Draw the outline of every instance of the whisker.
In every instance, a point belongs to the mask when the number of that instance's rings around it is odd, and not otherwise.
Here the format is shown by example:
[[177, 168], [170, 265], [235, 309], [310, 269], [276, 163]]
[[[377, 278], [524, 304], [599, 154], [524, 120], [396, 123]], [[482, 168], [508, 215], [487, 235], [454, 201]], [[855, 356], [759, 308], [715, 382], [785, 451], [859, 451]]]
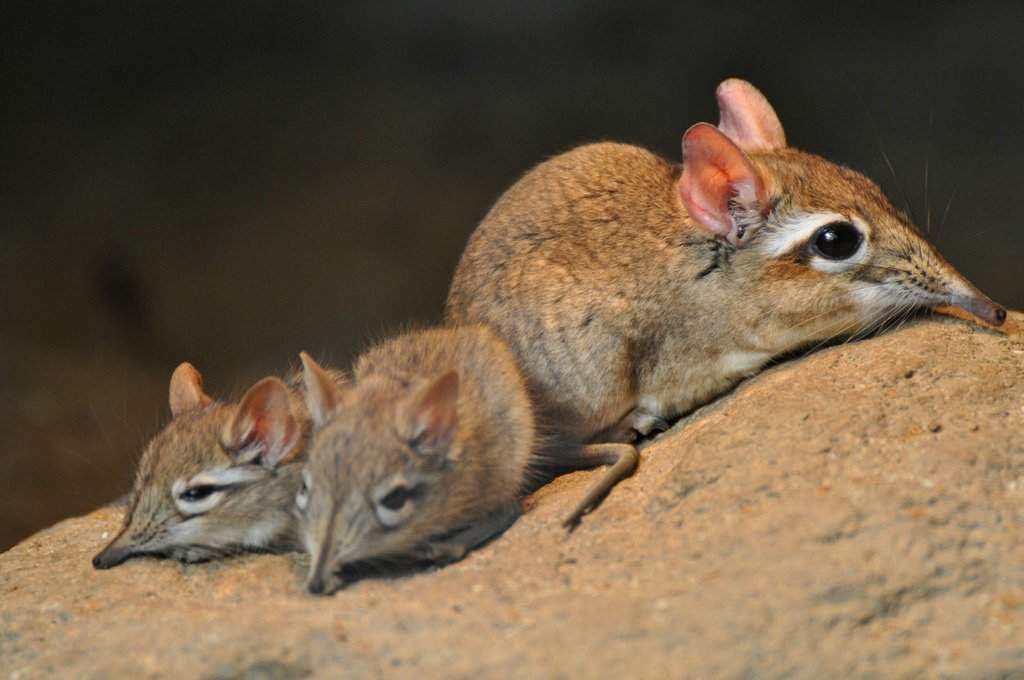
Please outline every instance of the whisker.
[[963, 185], [969, 178], [973, 176], [975, 169], [977, 168], [979, 159], [975, 157], [972, 161], [966, 172], [960, 178], [950, 195], [948, 200], [938, 227], [940, 230], [945, 223], [950, 211], [951, 206], [955, 197]]
[[883, 146], [881, 135], [865, 99], [855, 81], [845, 68], [839, 69], [850, 85], [866, 116], [876, 144], [881, 155], [891, 175], [902, 200], [912, 220], [918, 223], [907, 193], [903, 185], [899, 180], [891, 161]]
[[790, 330], [794, 330], [823, 317], [827, 316], [834, 311], [830, 309], [810, 317], [790, 327]]
[[929, 116], [929, 122], [924, 172], [924, 186], [926, 213], [926, 233], [930, 233], [931, 215], [931, 210], [929, 194], [929, 169], [932, 132], [934, 120], [934, 108], [931, 108]]

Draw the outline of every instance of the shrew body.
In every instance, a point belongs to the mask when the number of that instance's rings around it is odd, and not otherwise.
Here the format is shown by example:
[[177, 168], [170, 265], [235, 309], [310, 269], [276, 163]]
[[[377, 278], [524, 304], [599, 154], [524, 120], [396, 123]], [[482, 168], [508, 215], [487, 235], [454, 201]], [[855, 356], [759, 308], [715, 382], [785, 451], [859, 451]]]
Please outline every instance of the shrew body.
[[712, 399], [777, 356], [827, 338], [857, 332], [915, 308], [955, 304], [999, 325], [1006, 314], [958, 273], [869, 179], [850, 169], [787, 146], [781, 124], [765, 98], [748, 83], [731, 79], [719, 86], [720, 125], [696, 124], [684, 135], [681, 167], [636, 146], [603, 142], [579, 147], [535, 167], [499, 199], [471, 237], [456, 272], [447, 303], [447, 319], [454, 324], [486, 323], [515, 350], [542, 414], [581, 442], [623, 441], [665, 427], [665, 421]]

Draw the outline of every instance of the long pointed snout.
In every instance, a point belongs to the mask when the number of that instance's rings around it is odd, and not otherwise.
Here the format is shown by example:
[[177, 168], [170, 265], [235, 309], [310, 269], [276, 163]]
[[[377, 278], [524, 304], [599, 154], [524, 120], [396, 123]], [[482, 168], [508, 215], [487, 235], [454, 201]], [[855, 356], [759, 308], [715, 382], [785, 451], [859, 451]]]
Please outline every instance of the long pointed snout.
[[989, 324], [999, 326], [1006, 322], [1007, 310], [994, 302], [959, 272], [933, 248], [930, 249], [932, 257], [919, 264], [924, 273], [934, 273], [948, 295], [945, 303], [959, 308]]
[[954, 296], [952, 300], [953, 305], [962, 309], [982, 320], [994, 326], [1000, 326], [1005, 322], [1007, 313], [1005, 308], [995, 303], [981, 293], [971, 296]]
[[338, 581], [335, 575], [334, 565], [330, 557], [329, 551], [321, 549], [311, 566], [310, 572], [306, 584], [307, 592], [313, 595], [330, 595], [338, 588]]
[[306, 585], [307, 592], [314, 595], [323, 595], [327, 594], [327, 584], [326, 580], [322, 574], [317, 573], [309, 579]]
[[312, 560], [306, 586], [307, 592], [314, 595], [330, 595], [335, 588], [335, 562], [333, 558], [335, 551], [333, 545], [336, 514], [333, 509], [329, 519], [323, 529], [321, 539], [315, 551], [309, 550]]
[[1000, 326], [1005, 322], [1007, 315], [1006, 309], [994, 302], [966, 279], [953, 270], [956, 275], [950, 283], [949, 288], [950, 295], [949, 304], [960, 308], [987, 323], [996, 326]]
[[123, 534], [114, 539], [110, 544], [94, 556], [92, 563], [95, 569], [109, 569], [121, 564], [133, 556], [135, 553], [133, 546], [125, 544]]

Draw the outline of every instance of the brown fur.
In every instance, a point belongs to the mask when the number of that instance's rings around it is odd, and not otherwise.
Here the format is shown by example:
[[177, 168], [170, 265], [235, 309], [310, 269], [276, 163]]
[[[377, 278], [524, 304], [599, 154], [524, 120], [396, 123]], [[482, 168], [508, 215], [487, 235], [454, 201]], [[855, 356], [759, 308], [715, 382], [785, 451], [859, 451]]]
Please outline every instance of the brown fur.
[[[148, 444], [139, 462], [129, 507], [121, 531], [94, 559], [94, 565], [100, 568], [112, 567], [134, 556], [170, 557], [186, 562], [196, 562], [244, 551], [284, 551], [299, 548], [293, 509], [295, 495], [300, 485], [300, 474], [305, 458], [300, 444], [294, 457], [271, 469], [265, 469], [255, 462], [243, 463], [235, 460], [223, 441], [225, 427], [238, 412], [239, 402], [215, 402], [198, 391], [191, 406], [181, 407], [181, 389], [172, 378], [171, 406], [179, 412]], [[227, 489], [222, 500], [207, 512], [191, 515], [182, 512], [175, 502], [173, 488], [179, 480], [187, 481], [207, 471], [222, 471], [243, 466], [251, 479]], [[301, 429], [301, 443], [308, 439], [310, 425], [301, 390], [301, 375], [293, 375], [288, 380], [289, 402]], [[341, 373], [332, 373], [339, 383], [345, 379]], [[200, 386], [196, 372], [196, 388]]]
[[[310, 486], [303, 522], [304, 539], [312, 558], [311, 591], [322, 592], [344, 564], [402, 557], [453, 558], [459, 555], [436, 551], [437, 540], [500, 512], [515, 512], [535, 440], [533, 415], [521, 374], [508, 347], [484, 326], [413, 331], [378, 344], [356, 361], [353, 384], [334, 396], [335, 409], [313, 438], [307, 469]], [[454, 414], [456, 427], [450, 442], [437, 450], [418, 449], [408, 421], [422, 393], [449, 371], [458, 373], [458, 394]], [[415, 492], [410, 515], [400, 526], [386, 527], [379, 520], [372, 497], [383, 485], [386, 491], [397, 481]]]
[[[643, 149], [618, 143], [594, 143], [577, 148], [538, 165], [502, 195], [471, 237], [456, 271], [447, 302], [446, 318], [452, 324], [487, 323], [515, 350], [543, 414], [578, 440], [604, 441], [620, 420], [637, 409], [669, 419], [715, 397], [774, 357], [832, 336], [856, 332], [913, 307], [947, 303], [954, 289], [981, 305], [992, 304], [959, 275], [865, 176], [811, 154], [787, 147], [749, 154], [771, 198], [747, 243], [737, 246], [718, 240], [689, 216], [677, 189], [682, 169]], [[804, 243], [776, 256], [767, 253], [772, 241], [792, 219], [821, 212], [836, 213], [868, 224], [870, 255], [865, 264], [839, 274], [812, 269]], [[854, 290], [884, 283], [901, 290], [865, 303]]]

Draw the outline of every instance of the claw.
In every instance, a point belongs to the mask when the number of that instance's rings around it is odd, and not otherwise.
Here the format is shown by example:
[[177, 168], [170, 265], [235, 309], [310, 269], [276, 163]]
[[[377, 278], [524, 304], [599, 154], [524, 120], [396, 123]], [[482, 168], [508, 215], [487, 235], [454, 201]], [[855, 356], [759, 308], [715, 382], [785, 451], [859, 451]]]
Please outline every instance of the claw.
[[646, 437], [654, 433], [664, 432], [669, 429], [670, 423], [663, 418], [640, 408], [636, 408], [625, 416], [614, 426], [608, 431], [608, 435], [605, 439], [612, 442], [627, 443], [632, 443], [641, 437]]

